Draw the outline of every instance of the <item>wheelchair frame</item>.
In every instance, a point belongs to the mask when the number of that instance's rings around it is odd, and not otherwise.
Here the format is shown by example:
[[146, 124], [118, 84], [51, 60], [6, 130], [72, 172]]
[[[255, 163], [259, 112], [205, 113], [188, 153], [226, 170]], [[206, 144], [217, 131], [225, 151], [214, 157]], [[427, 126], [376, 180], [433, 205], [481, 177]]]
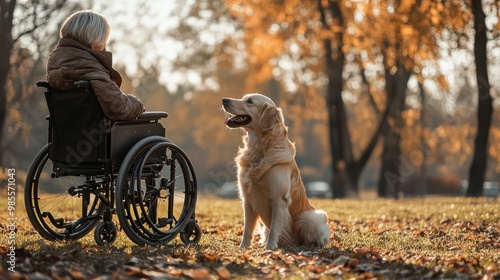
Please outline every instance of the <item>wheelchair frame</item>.
[[48, 123], [48, 142], [36, 155], [28, 172], [25, 191], [25, 202], [29, 220], [40, 235], [49, 240], [77, 240], [94, 229], [94, 239], [98, 245], [112, 244], [117, 238], [117, 228], [111, 217], [116, 213], [122, 229], [133, 242], [139, 245], [155, 245], [169, 243], [178, 233], [185, 244], [197, 244], [201, 237], [201, 230], [195, 218], [195, 210], [197, 195], [197, 182], [193, 166], [185, 152], [165, 137], [165, 130], [159, 120], [168, 116], [167, 112], [145, 112], [135, 120], [114, 122], [105, 116], [88, 81], [76, 81], [76, 90], [62, 91], [55, 90], [45, 81], [39, 81], [36, 86], [46, 88], [45, 95], [49, 110]]

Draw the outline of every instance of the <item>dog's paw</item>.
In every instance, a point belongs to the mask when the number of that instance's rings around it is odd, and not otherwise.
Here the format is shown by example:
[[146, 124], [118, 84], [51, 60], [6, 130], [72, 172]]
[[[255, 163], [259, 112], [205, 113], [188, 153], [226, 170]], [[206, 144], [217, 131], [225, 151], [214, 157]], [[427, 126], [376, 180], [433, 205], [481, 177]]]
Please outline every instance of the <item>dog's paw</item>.
[[241, 242], [239, 247], [241, 248], [245, 248], [249, 246], [250, 246], [250, 242], [243, 241]]
[[277, 242], [268, 241], [266, 245], [267, 250], [268, 249], [271, 249], [272, 250], [277, 248], [278, 246], [277, 247]]

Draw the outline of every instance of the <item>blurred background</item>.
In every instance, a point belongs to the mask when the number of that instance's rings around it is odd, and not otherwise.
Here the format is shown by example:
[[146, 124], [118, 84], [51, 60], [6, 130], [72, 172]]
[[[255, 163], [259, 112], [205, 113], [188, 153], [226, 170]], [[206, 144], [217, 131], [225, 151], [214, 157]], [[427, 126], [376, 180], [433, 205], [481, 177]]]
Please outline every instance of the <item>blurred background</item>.
[[105, 15], [112, 27], [108, 50], [113, 53], [114, 66], [124, 78], [123, 92], [136, 94], [146, 105], [147, 110], [166, 110], [170, 115], [163, 123], [167, 129], [167, 137], [184, 149], [194, 164], [201, 191], [227, 197], [236, 197], [234, 157], [241, 142], [242, 131], [224, 128], [225, 114], [220, 111], [222, 97], [240, 98], [244, 93], [259, 92], [268, 95], [283, 109], [291, 140], [295, 142], [297, 150], [296, 159], [310, 195], [329, 198], [356, 197], [369, 193], [383, 197], [442, 195], [497, 196], [500, 177], [500, 21], [500, 0], [379, 0], [375, 1], [351, 0], [230, 0], [128, 1], [0, 0], [0, 164], [4, 177], [7, 168], [15, 168], [19, 184], [36, 153], [47, 141], [46, 106], [42, 90], [35, 87], [36, 80], [44, 80], [46, 59], [59, 40], [58, 31], [63, 20], [76, 10], [91, 9]]

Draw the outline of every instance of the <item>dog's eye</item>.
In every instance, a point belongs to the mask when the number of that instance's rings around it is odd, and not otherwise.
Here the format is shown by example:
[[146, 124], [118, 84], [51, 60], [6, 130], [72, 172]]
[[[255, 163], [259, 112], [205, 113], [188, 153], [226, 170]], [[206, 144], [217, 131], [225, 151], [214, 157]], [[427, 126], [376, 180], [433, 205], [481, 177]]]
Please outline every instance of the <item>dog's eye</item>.
[[249, 104], [253, 104], [253, 101], [251, 99], [247, 99], [246, 103], [247, 102]]

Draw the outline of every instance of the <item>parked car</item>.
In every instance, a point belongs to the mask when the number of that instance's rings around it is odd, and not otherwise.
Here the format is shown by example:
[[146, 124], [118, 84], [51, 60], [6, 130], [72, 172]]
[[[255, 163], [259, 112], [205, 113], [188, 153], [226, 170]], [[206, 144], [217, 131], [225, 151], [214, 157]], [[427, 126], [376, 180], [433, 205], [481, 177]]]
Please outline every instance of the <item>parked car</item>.
[[323, 181], [310, 181], [305, 184], [306, 192], [307, 196], [313, 198], [311, 197], [326, 198], [331, 198], [332, 196], [332, 192], [330, 186], [327, 182]]
[[[500, 194], [500, 182], [495, 182], [487, 181], [483, 183], [483, 196], [487, 197], [491, 197], [495, 198], [499, 196]], [[461, 193], [465, 195], [467, 191], [468, 185], [468, 180], [463, 180], [461, 183]]]
[[217, 189], [216, 193], [218, 197], [225, 198], [237, 198], [238, 196], [238, 189], [236, 182], [225, 182]]
[[493, 197], [495, 198], [499, 196], [500, 190], [500, 186], [499, 182], [484, 182], [483, 187], [483, 195], [487, 197]]

